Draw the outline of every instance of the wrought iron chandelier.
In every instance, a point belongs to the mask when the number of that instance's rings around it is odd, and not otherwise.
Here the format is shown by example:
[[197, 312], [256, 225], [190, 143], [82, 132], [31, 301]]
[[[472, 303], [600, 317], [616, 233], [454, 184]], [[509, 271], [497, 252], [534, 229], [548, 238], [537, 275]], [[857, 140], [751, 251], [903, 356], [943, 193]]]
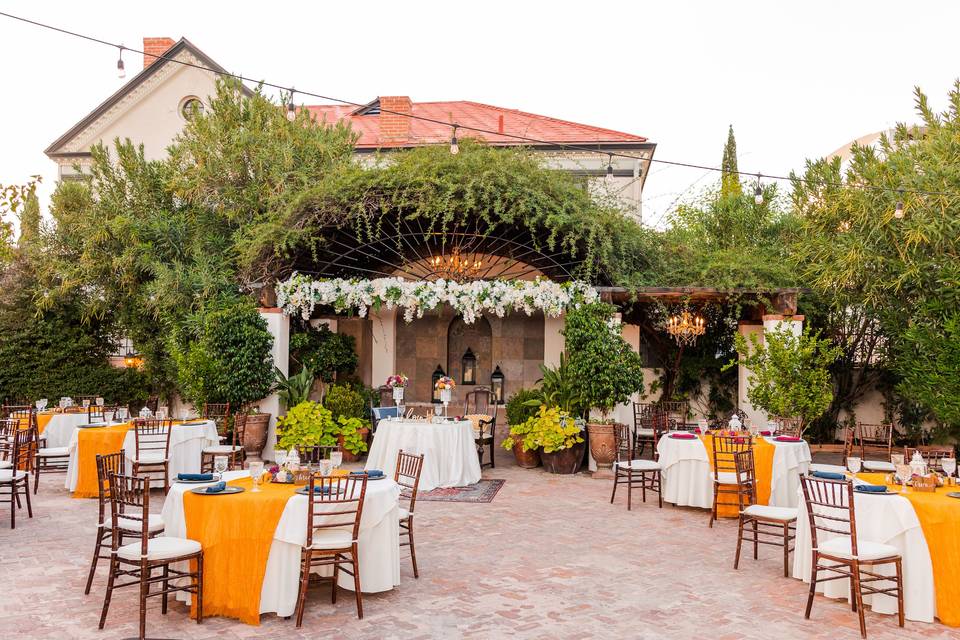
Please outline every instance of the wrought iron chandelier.
[[706, 330], [704, 318], [690, 312], [689, 308], [685, 307], [680, 314], [671, 316], [667, 322], [667, 331], [676, 341], [678, 345], [685, 346], [690, 346], [696, 343], [697, 338], [705, 334]]
[[429, 260], [430, 267], [437, 278], [459, 282], [464, 282], [478, 278], [484, 262], [475, 256], [464, 257], [461, 252], [460, 247], [454, 247], [449, 256], [441, 255], [432, 256]]

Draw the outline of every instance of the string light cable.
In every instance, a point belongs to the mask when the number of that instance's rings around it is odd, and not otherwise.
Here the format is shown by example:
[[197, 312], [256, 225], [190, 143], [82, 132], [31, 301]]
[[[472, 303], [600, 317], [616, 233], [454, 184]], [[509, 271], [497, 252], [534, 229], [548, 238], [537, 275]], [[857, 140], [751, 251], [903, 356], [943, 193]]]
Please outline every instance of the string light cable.
[[[852, 188], [868, 191], [895, 193], [900, 202], [905, 194], [921, 196], [960, 196], [958, 193], [916, 190], [899, 187], [886, 187], [862, 184], [853, 184], [771, 174], [762, 174], [743, 170], [728, 171], [718, 167], [694, 163], [639, 156], [621, 152], [602, 150], [588, 146], [539, 139], [532, 137], [487, 129], [480, 127], [444, 121], [423, 116], [386, 109], [381, 106], [380, 112], [453, 128], [451, 150], [458, 149], [456, 135], [458, 129], [483, 134], [508, 138], [535, 145], [541, 145], [567, 150], [608, 156], [607, 172], [610, 172], [613, 157], [718, 173], [730, 173], [751, 178], [800, 183], [819, 187]], [[250, 83], [289, 93], [291, 97], [288, 107], [292, 102], [293, 89], [286, 85], [282, 85], [204, 66], [196, 63], [151, 53], [152, 57], [239, 81]], [[144, 51], [85, 34], [0, 11], [0, 16], [116, 49], [147, 55]], [[308, 91], [297, 89], [296, 93], [321, 100], [359, 108], [366, 106], [366, 104]]]

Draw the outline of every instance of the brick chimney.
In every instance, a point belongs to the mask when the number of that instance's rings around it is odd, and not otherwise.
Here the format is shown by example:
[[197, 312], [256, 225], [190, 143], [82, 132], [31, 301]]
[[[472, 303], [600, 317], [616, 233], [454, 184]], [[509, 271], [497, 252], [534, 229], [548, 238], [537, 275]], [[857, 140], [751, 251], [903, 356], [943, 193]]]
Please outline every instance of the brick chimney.
[[144, 57], [143, 62], [143, 68], [147, 68], [169, 49], [177, 43], [173, 39], [165, 37], [143, 37], [143, 44]]
[[379, 98], [381, 111], [379, 117], [380, 139], [384, 141], [400, 142], [409, 140], [411, 119], [400, 114], [412, 114], [412, 103], [409, 96], [382, 96]]

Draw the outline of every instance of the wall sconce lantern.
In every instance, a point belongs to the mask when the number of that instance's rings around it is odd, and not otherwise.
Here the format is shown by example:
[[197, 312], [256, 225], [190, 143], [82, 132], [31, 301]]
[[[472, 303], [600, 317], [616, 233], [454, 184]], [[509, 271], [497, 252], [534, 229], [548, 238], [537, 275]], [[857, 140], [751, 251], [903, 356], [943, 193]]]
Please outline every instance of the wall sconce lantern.
[[477, 361], [476, 357], [469, 346], [462, 358], [461, 364], [462, 380], [462, 385], [476, 385]]
[[437, 381], [442, 377], [446, 375], [440, 364], [438, 364], [432, 375], [432, 382], [431, 386], [432, 390], [432, 394], [431, 403], [441, 403], [440, 393], [442, 392], [436, 388]]
[[498, 363], [490, 378], [491, 384], [491, 389], [495, 399], [496, 404], [504, 404], [504, 389], [505, 377]]
[[138, 368], [142, 365], [142, 358], [136, 354], [132, 350], [128, 350], [124, 357], [124, 366], [129, 369]]

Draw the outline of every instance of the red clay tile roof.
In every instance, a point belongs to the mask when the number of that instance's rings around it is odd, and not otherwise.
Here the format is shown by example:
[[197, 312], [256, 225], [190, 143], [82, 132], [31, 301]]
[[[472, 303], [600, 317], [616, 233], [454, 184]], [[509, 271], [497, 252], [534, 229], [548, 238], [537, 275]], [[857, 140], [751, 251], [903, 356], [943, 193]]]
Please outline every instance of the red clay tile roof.
[[[470, 101], [412, 103], [412, 115], [493, 131], [500, 131], [551, 142], [571, 144], [624, 143], [646, 143], [648, 138], [612, 130]], [[356, 115], [357, 106], [317, 105], [306, 107], [319, 121], [323, 119], [331, 123], [340, 120], [348, 121], [360, 137], [356, 147], [369, 149], [374, 148], [406, 147], [449, 142], [452, 130], [450, 126], [411, 118], [409, 136], [404, 138], [385, 138], [380, 135], [380, 115]], [[480, 138], [491, 144], [510, 145], [530, 144], [507, 136], [482, 134], [462, 128], [457, 135], [462, 138]]]

